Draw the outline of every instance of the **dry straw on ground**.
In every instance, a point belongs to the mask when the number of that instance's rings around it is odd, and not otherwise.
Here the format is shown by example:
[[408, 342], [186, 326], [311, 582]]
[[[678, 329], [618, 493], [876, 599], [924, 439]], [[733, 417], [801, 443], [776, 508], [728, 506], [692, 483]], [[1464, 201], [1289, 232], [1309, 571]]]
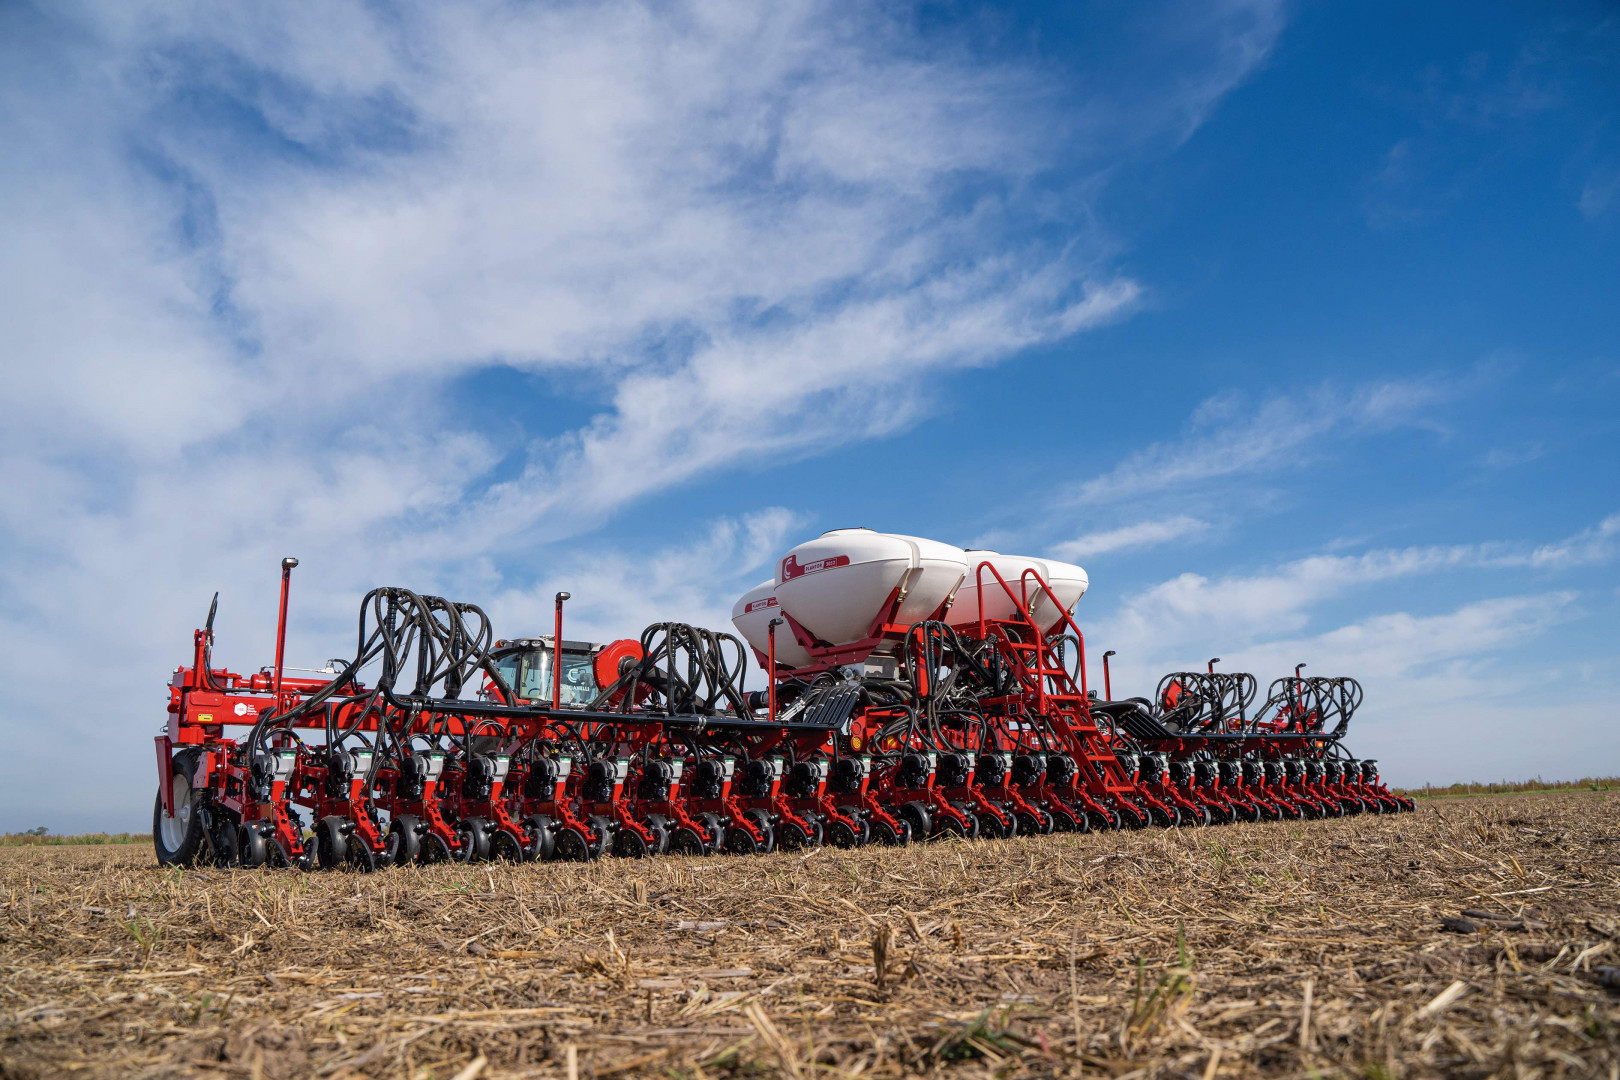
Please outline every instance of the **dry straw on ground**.
[[1402, 817], [1025, 839], [756, 857], [342, 873], [158, 870], [148, 850], [127, 847], [10, 849], [0, 853], [4, 1027], [0, 1076], [490, 1077], [1032, 1075], [1188, 1076], [1617, 1076], [1620, 1056], [1620, 796], [1564, 793], [1431, 802]]

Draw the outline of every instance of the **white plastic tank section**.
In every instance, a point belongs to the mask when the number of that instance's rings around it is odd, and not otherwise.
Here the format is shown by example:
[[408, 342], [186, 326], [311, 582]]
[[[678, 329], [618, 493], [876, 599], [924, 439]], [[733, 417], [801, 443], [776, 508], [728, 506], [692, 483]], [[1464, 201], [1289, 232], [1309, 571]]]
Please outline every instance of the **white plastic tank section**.
[[[769, 656], [769, 621], [781, 615], [774, 579], [769, 579], [749, 590], [735, 604], [732, 613], [732, 622], [743, 638], [762, 656]], [[776, 660], [796, 669], [811, 664], [811, 656], [796, 640], [791, 628], [785, 623], [776, 628]]]
[[1057, 632], [1063, 623], [1062, 614], [1071, 614], [1089, 587], [1089, 576], [1083, 568], [1075, 564], [1049, 559], [1044, 559], [1048, 572], [1043, 576], [1058, 601], [1057, 606], [1042, 592], [1032, 611], [1035, 622], [1047, 633]]
[[[1088, 575], [1080, 566], [1050, 559], [1005, 555], [990, 550], [969, 550], [967, 576], [946, 619], [953, 628], [977, 624], [980, 617], [981, 583], [984, 619], [1014, 619], [1022, 617], [1017, 608], [1027, 592], [1031, 618], [1044, 632], [1051, 633], [1061, 624], [1063, 613], [1071, 613], [1090, 585]], [[1047, 583], [1057, 600], [1057, 604], [1032, 579], [1025, 588], [1022, 575], [1032, 569]], [[980, 564], [987, 561], [1006, 583], [1006, 590], [989, 570], [979, 571]]]
[[[894, 621], [907, 626], [928, 618], [962, 585], [968, 571], [968, 558], [961, 549], [932, 540], [859, 528], [833, 530], [790, 550], [777, 564], [774, 592], [783, 609], [813, 635], [835, 646], [862, 640], [897, 586], [905, 593]], [[783, 628], [778, 627], [778, 647], [780, 655]]]

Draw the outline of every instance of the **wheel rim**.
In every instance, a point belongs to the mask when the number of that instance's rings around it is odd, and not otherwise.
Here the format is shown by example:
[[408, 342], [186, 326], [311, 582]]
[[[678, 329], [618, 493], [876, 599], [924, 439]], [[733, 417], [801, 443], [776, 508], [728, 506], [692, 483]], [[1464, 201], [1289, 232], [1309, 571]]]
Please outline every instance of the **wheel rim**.
[[446, 841], [436, 833], [429, 833], [422, 844], [422, 861], [427, 864], [432, 864], [451, 861], [451, 852]]
[[167, 851], [177, 851], [185, 841], [189, 828], [193, 811], [191, 800], [191, 787], [189, 777], [176, 772], [172, 779], [171, 794], [175, 811], [174, 816], [162, 815], [160, 821], [160, 833]]
[[588, 857], [588, 848], [585, 842], [578, 832], [570, 828], [560, 831], [556, 837], [555, 846], [555, 857], [561, 861], [586, 861]]
[[497, 861], [518, 862], [523, 861], [523, 846], [513, 835], [503, 830], [498, 830], [490, 840], [490, 852], [491, 858]]
[[374, 872], [376, 868], [376, 861], [374, 853], [369, 849], [359, 837], [349, 838], [345, 846], [345, 858], [347, 866], [364, 873]]

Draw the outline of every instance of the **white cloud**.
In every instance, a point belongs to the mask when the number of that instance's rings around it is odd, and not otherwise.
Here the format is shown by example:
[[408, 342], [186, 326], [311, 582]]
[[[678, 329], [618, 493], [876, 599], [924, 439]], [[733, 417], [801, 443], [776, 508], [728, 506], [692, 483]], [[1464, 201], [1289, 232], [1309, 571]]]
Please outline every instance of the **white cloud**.
[[[1577, 595], [1562, 591], [1475, 601], [1437, 615], [1416, 615], [1406, 612], [1379, 614], [1309, 637], [1272, 640], [1234, 651], [1229, 661], [1240, 669], [1286, 673], [1302, 660], [1309, 660], [1312, 672], [1323, 674], [1352, 674], [1364, 683], [1399, 684], [1399, 695], [1386, 694], [1380, 710], [1369, 710], [1369, 716], [1409, 710], [1422, 712], [1457, 705], [1502, 691], [1502, 674], [1486, 659], [1491, 653], [1535, 636], [1566, 617]], [[1457, 696], [1458, 679], [1478, 681], [1461, 700]]]
[[566, 607], [566, 636], [599, 641], [635, 636], [653, 622], [680, 621], [734, 634], [729, 615], [737, 596], [769, 575], [775, 558], [792, 543], [791, 534], [805, 525], [804, 517], [782, 508], [771, 508], [736, 518], [723, 518], [710, 523], [706, 532], [692, 540], [637, 556], [611, 550], [576, 554], [548, 572], [532, 586], [498, 592], [486, 607], [495, 623], [513, 637], [551, 626], [554, 592], [565, 589], [573, 595]]
[[1584, 530], [1565, 540], [1536, 548], [1527, 558], [1529, 565], [1539, 568], [1562, 569], [1605, 562], [1613, 558], [1620, 549], [1620, 513], [1606, 518], [1596, 526]]
[[1185, 573], [1125, 599], [1113, 630], [1129, 643], [1159, 642], [1163, 646], [1190, 632], [1200, 642], [1227, 635], [1296, 630], [1304, 625], [1314, 606], [1351, 588], [1443, 569], [1480, 565], [1482, 551], [1473, 545], [1374, 551], [1356, 556], [1316, 555], [1252, 574], [1237, 574], [1214, 579], [1194, 573]]
[[[1530, 670], [1503, 660], [1575, 615], [1575, 594], [1563, 591], [1478, 600], [1433, 616], [1396, 612], [1374, 616], [1310, 637], [1269, 641], [1233, 651], [1224, 667], [1276, 674], [1290, 672], [1299, 661], [1309, 661], [1308, 674], [1354, 675], [1368, 695], [1349, 730], [1348, 745], [1355, 753], [1380, 759], [1383, 774], [1396, 784], [1413, 785], [1483, 779], [1565, 778], [1613, 774], [1620, 766], [1620, 751], [1598, 733], [1620, 719], [1612, 700], [1589, 700], [1598, 686], [1568, 679], [1563, 673]], [[1548, 679], [1562, 683], [1553, 695], [1545, 694]]]
[[1316, 605], [1356, 588], [1446, 571], [1527, 569], [1558, 570], [1597, 564], [1613, 558], [1620, 549], [1620, 513], [1563, 540], [1534, 548], [1500, 541], [1461, 545], [1436, 545], [1374, 550], [1355, 555], [1319, 554], [1256, 571], [1213, 578], [1188, 572], [1124, 598], [1110, 631], [1131, 644], [1159, 643], [1160, 647], [1178, 641], [1178, 633], [1191, 633], [1196, 640], [1209, 640], [1211, 633], [1246, 635], [1295, 631], [1304, 626]]
[[1238, 394], [1221, 394], [1202, 403], [1189, 420], [1186, 435], [1178, 440], [1151, 444], [1108, 471], [1077, 486], [1069, 501], [1084, 505], [1115, 503], [1237, 475], [1260, 474], [1300, 467], [1308, 463], [1323, 444], [1352, 432], [1376, 432], [1407, 424], [1428, 423], [1427, 411], [1458, 393], [1458, 385], [1439, 379], [1389, 380], [1350, 388], [1328, 384], [1306, 394], [1275, 397], [1255, 404]]
[[[1615, 557], [1620, 514], [1561, 541], [1535, 548], [1502, 542], [1371, 551], [1358, 555], [1316, 555], [1252, 573], [1211, 578], [1187, 573], [1129, 596], [1087, 628], [1090, 649], [1117, 649], [1112, 682], [1119, 697], [1151, 693], [1163, 673], [1199, 668], [1211, 654], [1221, 656], [1220, 670], [1253, 672], [1260, 680], [1261, 701], [1271, 681], [1307, 661], [1310, 675], [1352, 675], [1364, 685], [1368, 699], [1351, 728], [1350, 746], [1356, 753], [1382, 758], [1385, 775], [1404, 785], [1474, 779], [1611, 775], [1620, 767], [1620, 753], [1602, 733], [1620, 719], [1613, 692], [1618, 671], [1610, 664], [1534, 664], [1522, 657], [1556, 627], [1582, 617], [1576, 591], [1562, 590], [1477, 599], [1437, 613], [1410, 611], [1412, 589], [1376, 589], [1425, 575], [1451, 573], [1479, 575], [1507, 570], [1558, 571], [1599, 564]], [[1334, 626], [1336, 601], [1355, 589], [1368, 593], [1357, 604], [1387, 609]]]
[[[142, 738], [162, 720], [138, 692], [178, 662], [213, 588], [220, 587], [230, 663], [257, 665], [268, 652], [276, 559], [297, 553], [298, 635], [319, 658], [346, 635], [354, 600], [367, 586], [397, 582], [469, 600], [492, 596], [517, 621], [574, 567], [577, 618], [591, 626], [594, 588], [621, 590], [622, 607], [600, 609], [602, 631], [653, 614], [723, 615], [722, 601], [643, 574], [634, 543], [595, 546], [578, 560], [546, 543], [591, 529], [637, 499], [722, 470], [778, 462], [912, 426], [934, 406], [942, 373], [995, 361], [1133, 312], [1143, 290], [1095, 233], [1094, 201], [1108, 170], [1161, 134], [1179, 139], [1263, 58], [1281, 22], [1272, 4], [1230, 5], [1190, 27], [1171, 86], [1138, 76], [1129, 112], [1101, 85], [1075, 110], [1071, 74], [915, 30], [908, 13], [831, 0], [746, 7], [717, 3], [428, 7], [389, 11], [360, 7], [233, 8], [88, 2], [0, 12], [0, 199], [12, 228], [0, 252], [8, 414], [0, 439], [10, 498], [0, 505], [0, 664], [16, 693], [7, 719], [21, 767], [53, 759], [58, 736], [91, 744]], [[457, 380], [501, 366], [544, 376], [576, 393], [539, 416], [486, 400], [467, 416]], [[151, 778], [100, 758], [83, 772], [82, 825], [128, 822]], [[105, 701], [70, 715], [35, 676], [89, 652]], [[9, 786], [3, 812], [23, 824], [70, 825], [56, 789]], [[747, 562], [740, 523], [736, 547], [710, 546], [713, 560]]]
[[1158, 545], [1208, 531], [1208, 523], [1189, 516], [1180, 515], [1166, 519], [1142, 522], [1109, 530], [1092, 532], [1072, 540], [1053, 545], [1050, 552], [1059, 559], [1071, 560], [1128, 549]]

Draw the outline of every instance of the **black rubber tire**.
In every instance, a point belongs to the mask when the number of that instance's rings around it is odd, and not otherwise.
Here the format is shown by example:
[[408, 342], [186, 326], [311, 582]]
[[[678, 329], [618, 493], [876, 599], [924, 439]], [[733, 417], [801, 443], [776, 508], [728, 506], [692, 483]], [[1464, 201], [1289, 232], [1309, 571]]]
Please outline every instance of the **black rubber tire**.
[[856, 823], [857, 847], [863, 847], [869, 844], [871, 839], [871, 831], [870, 824], [864, 815], [856, 814], [853, 819]]
[[774, 826], [767, 811], [759, 808], [746, 810], [746, 815], [755, 826], [762, 833], [764, 840], [760, 847], [760, 854], [769, 854], [775, 850], [777, 841]]
[[656, 838], [652, 850], [654, 854], [661, 855], [668, 853], [672, 829], [667, 816], [654, 814], [649, 816], [644, 823]]
[[589, 841], [576, 829], [571, 827], [557, 827], [554, 831], [554, 840], [552, 860], [566, 862], [588, 862], [591, 858]]
[[855, 822], [856, 847], [866, 846], [871, 841], [871, 829], [870, 824], [859, 808], [852, 806], [839, 806], [837, 810]]
[[396, 866], [408, 866], [416, 864], [420, 859], [422, 848], [422, 836], [427, 827], [414, 815], [405, 814], [397, 816], [391, 820], [385, 854], [391, 857], [392, 864]]
[[234, 821], [215, 810], [216, 818], [212, 826], [208, 831], [208, 841], [213, 853], [212, 864], [218, 868], [228, 868], [236, 865], [238, 856], [238, 826]]
[[[979, 838], [983, 835], [980, 822], [970, 805], [962, 802], [952, 802], [951, 807], [964, 817], [966, 823], [963, 827], [963, 839], [973, 840]], [[999, 835], [999, 829], [997, 829], [993, 835]]]
[[622, 826], [616, 832], [612, 841], [612, 855], [617, 858], [646, 858], [651, 852], [651, 847], [638, 831]]
[[817, 839], [791, 820], [784, 818], [779, 824], [776, 831], [776, 841], [779, 848], [785, 851], [797, 851], [806, 849], [815, 845]]
[[1054, 831], [1063, 832], [1075, 832], [1084, 833], [1090, 831], [1090, 823], [1083, 814], [1078, 816], [1055, 804], [1049, 815], [1053, 821]]
[[715, 854], [724, 849], [726, 834], [727, 830], [724, 821], [718, 813], [706, 812], [698, 815], [696, 819], [705, 829], [707, 834], [704, 838], [706, 854]]
[[489, 856], [492, 861], [515, 863], [526, 861], [526, 854], [524, 842], [519, 836], [505, 829], [497, 829], [491, 834]]
[[979, 825], [979, 836], [986, 838], [1004, 839], [1016, 832], [1016, 822], [1009, 818], [1012, 823], [1010, 827], [1004, 825], [1002, 819], [987, 811], [976, 814]]
[[808, 844], [808, 838], [802, 828], [790, 819], [784, 818], [776, 826], [776, 842], [778, 850], [787, 851], [796, 851], [804, 849]]
[[345, 828], [349, 824], [346, 818], [332, 815], [321, 819], [315, 826], [315, 844], [316, 858], [319, 868], [323, 870], [332, 870], [346, 865], [348, 858], [348, 833]]
[[270, 845], [255, 823], [250, 823], [237, 830], [237, 865], [249, 869], [264, 866], [269, 860]]
[[672, 832], [669, 844], [669, 853], [673, 855], [700, 856], [707, 854], [705, 839], [692, 829], [685, 826], [679, 826]]
[[1118, 812], [1110, 809], [1101, 812], [1093, 811], [1088, 811], [1088, 816], [1094, 831], [1118, 831], [1122, 826], [1122, 821]]
[[486, 819], [475, 816], [460, 820], [455, 829], [460, 844], [455, 853], [456, 861], [464, 863], [488, 861], [490, 854], [490, 841], [493, 830], [492, 824]]
[[591, 815], [588, 819], [589, 830], [586, 836], [589, 856], [593, 860], [603, 857], [610, 848], [612, 838], [617, 828], [611, 818], [601, 815]]
[[554, 857], [556, 832], [553, 820], [549, 816], [536, 814], [526, 817], [523, 822], [526, 835], [525, 849], [527, 857], [534, 861], [551, 861]]
[[377, 868], [377, 855], [359, 837], [351, 835], [348, 840], [346, 851], [346, 867], [364, 873], [373, 873]]
[[910, 823], [900, 818], [897, 830], [881, 820], [875, 821], [871, 826], [871, 842], [882, 846], [899, 847], [907, 845], [911, 839]]
[[934, 823], [932, 814], [926, 804], [918, 801], [912, 801], [904, 804], [896, 815], [909, 823], [913, 840], [927, 839], [932, 833]]
[[424, 865], [430, 865], [454, 861], [455, 856], [447, 841], [436, 832], [429, 831], [422, 839], [420, 862]]
[[855, 830], [845, 821], [833, 818], [827, 825], [825, 835], [826, 843], [833, 847], [843, 849], [852, 849], [859, 846], [859, 837]]
[[754, 839], [747, 829], [734, 825], [726, 827], [724, 842], [724, 851], [729, 854], [739, 856], [758, 854], [762, 845]]
[[154, 848], [159, 865], [194, 866], [204, 845], [206, 833], [200, 808], [201, 794], [192, 790], [190, 780], [199, 759], [195, 751], [182, 751], [174, 756], [172, 789], [176, 801], [174, 818], [164, 816], [162, 790], [157, 791], [154, 804], [153, 835]]

